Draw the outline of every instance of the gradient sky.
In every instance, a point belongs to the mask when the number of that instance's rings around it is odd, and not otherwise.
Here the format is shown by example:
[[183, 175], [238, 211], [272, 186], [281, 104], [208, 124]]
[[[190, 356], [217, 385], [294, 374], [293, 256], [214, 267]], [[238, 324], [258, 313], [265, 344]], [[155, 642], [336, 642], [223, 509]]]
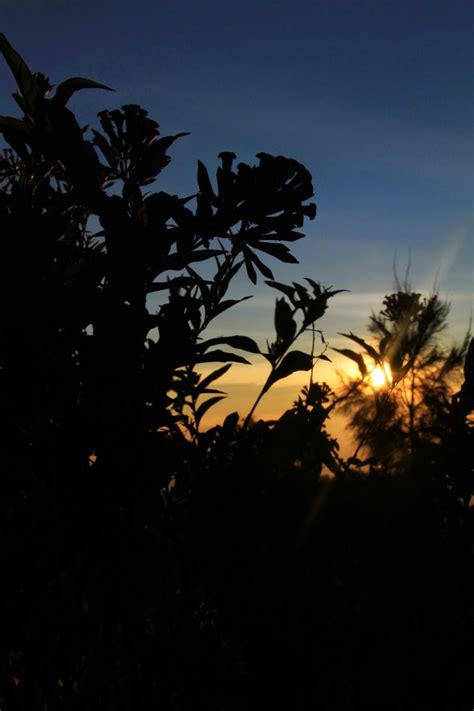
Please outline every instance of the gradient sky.
[[[369, 312], [380, 308], [383, 295], [392, 289], [394, 255], [402, 275], [411, 252], [411, 276], [414, 289], [428, 292], [436, 279], [440, 294], [452, 303], [450, 335], [458, 339], [466, 330], [472, 308], [473, 276], [473, 54], [474, 4], [466, 1], [408, 0], [315, 0], [227, 2], [180, 0], [161, 2], [146, 0], [0, 0], [1, 30], [34, 70], [46, 73], [54, 84], [73, 75], [89, 77], [115, 88], [115, 94], [96, 91], [82, 92], [70, 103], [82, 123], [96, 124], [95, 115], [101, 108], [115, 108], [127, 103], [140, 103], [160, 125], [163, 133], [192, 132], [170, 151], [174, 161], [161, 177], [157, 188], [185, 196], [195, 192], [196, 161], [199, 157], [214, 172], [220, 150], [233, 150], [241, 161], [252, 162], [260, 150], [301, 160], [312, 173], [319, 216], [306, 226], [307, 238], [293, 245], [301, 264], [291, 267], [273, 262], [275, 278], [283, 281], [300, 280], [305, 276], [352, 292], [334, 298], [325, 317], [318, 323], [333, 346], [343, 345], [337, 332], [350, 330], [363, 335]], [[245, 333], [261, 340], [272, 333], [274, 293], [263, 284], [256, 290], [242, 277], [234, 293], [257, 295], [216, 324], [213, 333]], [[232, 368], [228, 377], [231, 399], [218, 413], [238, 407], [243, 415], [265, 373], [263, 365]], [[271, 416], [293, 399], [305, 376], [294, 376], [265, 401], [257, 414]], [[10, 94], [15, 86], [6, 67], [0, 71], [0, 114], [17, 114]], [[333, 369], [326, 365], [315, 377], [335, 383]]]

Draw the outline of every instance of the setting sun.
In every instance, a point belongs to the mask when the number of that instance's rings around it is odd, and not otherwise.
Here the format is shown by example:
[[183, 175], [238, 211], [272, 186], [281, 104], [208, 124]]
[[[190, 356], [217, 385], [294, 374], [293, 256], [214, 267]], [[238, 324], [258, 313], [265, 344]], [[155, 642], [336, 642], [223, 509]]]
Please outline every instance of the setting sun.
[[374, 368], [369, 375], [370, 383], [373, 387], [378, 388], [383, 387], [392, 382], [392, 378], [390, 368], [388, 364], [384, 363], [383, 367], [379, 365]]

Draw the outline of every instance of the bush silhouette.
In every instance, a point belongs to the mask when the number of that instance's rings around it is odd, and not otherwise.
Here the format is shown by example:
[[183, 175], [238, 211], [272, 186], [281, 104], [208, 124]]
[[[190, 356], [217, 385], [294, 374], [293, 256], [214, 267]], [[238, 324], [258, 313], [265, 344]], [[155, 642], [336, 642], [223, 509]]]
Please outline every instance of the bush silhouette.
[[[169, 162], [168, 149], [183, 133], [162, 138], [157, 124], [136, 104], [99, 113], [100, 129], [81, 128], [67, 104], [74, 91], [108, 88], [85, 78], [67, 79], [53, 90], [46, 76], [32, 72], [2, 34], [0, 49], [19, 86], [14, 96], [23, 117], [0, 117], [0, 129], [8, 146], [0, 155], [0, 220], [3, 238], [0, 285], [4, 307], [0, 331], [1, 474], [5, 536], [0, 547], [3, 573], [1, 699], [7, 709], [229, 709], [286, 701], [294, 709], [378, 701], [389, 690], [394, 701], [465, 701], [468, 684], [464, 671], [446, 682], [455, 664], [470, 661], [469, 512], [454, 511], [455, 526], [445, 531], [446, 500], [435, 497], [455, 486], [455, 500], [470, 491], [472, 468], [447, 464], [460, 441], [467, 452], [473, 434], [466, 417], [472, 408], [472, 352], [466, 362], [466, 382], [457, 399], [438, 409], [438, 448], [430, 461], [442, 486], [428, 496], [408, 478], [359, 477], [338, 458], [338, 445], [324, 429], [335, 398], [327, 386], [313, 381], [313, 366], [328, 355], [325, 339], [316, 353], [315, 324], [337, 291], [308, 278], [305, 284], [276, 282], [265, 258], [296, 262], [287, 244], [304, 236], [297, 230], [316, 215], [311, 177], [305, 167], [292, 159], [259, 152], [257, 165], [235, 164], [234, 153], [221, 152], [214, 185], [204, 165], [198, 162], [196, 195], [185, 197], [148, 191]], [[264, 347], [245, 335], [208, 338], [206, 329], [213, 320], [246, 298], [229, 298], [229, 288], [240, 269], [255, 283], [260, 274], [279, 295], [274, 310], [275, 338]], [[236, 412], [208, 431], [202, 431], [203, 416], [224, 394], [215, 386], [233, 362], [248, 363], [249, 355], [266, 359], [270, 370], [253, 407], [242, 422]], [[256, 405], [275, 383], [298, 370], [309, 372], [309, 382], [290, 409], [274, 422], [253, 421]], [[411, 676], [407, 659], [421, 661], [428, 688]], [[294, 347], [299, 337], [308, 330], [314, 336], [310, 353]], [[218, 368], [203, 376], [198, 366], [215, 362]], [[325, 464], [336, 476], [331, 482], [320, 475]], [[149, 294], [160, 297], [152, 312]], [[417, 592], [406, 596], [406, 580]]]
[[[271, 369], [259, 399], [276, 382], [298, 370], [311, 370], [318, 356], [291, 348], [300, 334], [324, 314], [328, 299], [336, 293], [309, 279], [311, 289], [295, 283], [291, 288], [277, 283], [261, 255], [289, 263], [297, 262], [286, 245], [304, 236], [296, 230], [316, 214], [310, 173], [297, 161], [260, 152], [257, 166], [240, 163], [234, 171], [235, 153], [221, 152], [215, 190], [203, 163], [198, 163], [196, 195], [184, 198], [162, 192], [145, 193], [170, 161], [167, 150], [183, 133], [161, 138], [158, 125], [136, 104], [99, 113], [100, 130], [93, 129], [90, 139], [66, 105], [75, 91], [108, 87], [78, 76], [60, 83], [54, 92], [47, 76], [32, 72], [2, 34], [0, 48], [19, 86], [14, 96], [23, 118], [0, 117], [0, 129], [8, 145], [0, 159], [0, 217], [4, 239], [1, 281], [3, 303], [9, 303], [1, 327], [0, 350], [4, 484], [10, 489], [6, 515], [10, 530], [20, 532], [2, 549], [6, 574], [3, 663], [8, 679], [7, 692], [22, 709], [53, 702], [83, 708], [86, 698], [95, 697], [99, 708], [163, 700], [184, 683], [165, 664], [181, 615], [185, 639], [180, 648], [192, 648], [199, 636], [194, 614], [203, 602], [199, 586], [186, 590], [193, 603], [181, 600], [183, 569], [177, 539], [184, 534], [191, 506], [199, 530], [206, 506], [197, 506], [213, 477], [214, 461], [237, 477], [244, 449], [262, 445], [261, 461], [277, 439], [280, 425], [249, 432], [246, 445], [239, 446], [238, 467], [232, 461], [238, 416], [205, 434], [198, 430], [204, 412], [223, 396], [209, 386], [234, 362], [249, 363], [237, 350], [265, 356]], [[228, 286], [242, 267], [254, 284], [259, 272], [290, 299], [278, 298], [275, 311], [276, 341], [263, 350], [247, 335], [207, 339], [204, 332], [211, 321], [243, 299], [227, 299]], [[320, 410], [317, 422], [325, 448], [312, 458], [318, 475], [324, 458], [330, 462], [335, 446], [323, 432], [324, 413]], [[305, 402], [286, 416], [311, 422], [318, 397], [314, 386]], [[196, 364], [225, 363], [205, 378], [196, 373]], [[216, 265], [212, 280], [201, 276], [197, 268], [207, 263]], [[158, 292], [161, 302], [155, 313], [149, 311], [147, 297]], [[256, 462], [249, 468], [257, 475], [272, 478], [272, 467], [260, 472]], [[156, 678], [150, 671], [149, 647], [160, 670]], [[161, 628], [157, 635], [147, 633], [149, 626]], [[98, 220], [101, 230], [90, 232]]]

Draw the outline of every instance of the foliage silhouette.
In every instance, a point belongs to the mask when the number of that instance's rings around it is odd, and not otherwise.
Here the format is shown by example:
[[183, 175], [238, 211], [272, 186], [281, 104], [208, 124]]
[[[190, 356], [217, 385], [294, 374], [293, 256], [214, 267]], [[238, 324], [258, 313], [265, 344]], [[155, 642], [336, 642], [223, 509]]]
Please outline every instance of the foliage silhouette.
[[[10, 529], [23, 531], [1, 550], [6, 574], [2, 663], [9, 681], [5, 695], [21, 709], [53, 703], [81, 709], [92, 696], [100, 709], [165, 702], [184, 684], [183, 671], [176, 678], [164, 659], [189, 647], [188, 656], [200, 635], [195, 614], [206, 603], [201, 586], [187, 586], [183, 599], [182, 534], [216, 460], [222, 470], [231, 453], [261, 445], [255, 470], [282, 426], [261, 425], [237, 448], [237, 418], [233, 416], [208, 433], [199, 433], [201, 418], [223, 395], [209, 386], [234, 362], [248, 363], [247, 359], [227, 348], [258, 354], [261, 348], [247, 336], [205, 338], [205, 331], [212, 320], [244, 299], [226, 299], [228, 287], [242, 266], [254, 284], [259, 272], [272, 281], [274, 276], [259, 252], [287, 263], [297, 262], [286, 245], [304, 236], [295, 229], [316, 215], [310, 173], [295, 160], [259, 152], [256, 167], [241, 163], [233, 171], [234, 153], [221, 153], [215, 191], [204, 164], [198, 162], [198, 193], [184, 199], [164, 192], [144, 193], [170, 161], [167, 150], [183, 133], [160, 138], [158, 126], [139, 105], [99, 113], [101, 130], [92, 129], [92, 141], [66, 105], [75, 90], [108, 87], [77, 76], [53, 88], [45, 75], [32, 72], [2, 34], [0, 49], [19, 86], [14, 96], [23, 118], [0, 117], [0, 129], [8, 145], [0, 157], [0, 217], [4, 238], [1, 283], [4, 312], [0, 343], [3, 484], [10, 490], [5, 515]], [[300, 351], [288, 351], [299, 335], [325, 313], [327, 300], [336, 293], [313, 283], [313, 296], [298, 284], [289, 289], [300, 297], [276, 301], [277, 340], [264, 354], [273, 368], [263, 390], [297, 370], [311, 370], [315, 357]], [[314, 421], [318, 396], [314, 387], [287, 417]], [[335, 446], [324, 432], [322, 410], [317, 416], [323, 451], [312, 455], [318, 476], [323, 459], [330, 459]], [[195, 365], [210, 362], [225, 363], [205, 378], [196, 374]], [[212, 280], [199, 275], [195, 266], [213, 261], [216, 267]], [[157, 291], [163, 299], [156, 313], [149, 313], [147, 297]], [[297, 309], [304, 315], [301, 329], [288, 332]], [[180, 624], [186, 639], [181, 646], [173, 639]], [[99, 221], [101, 229], [91, 234], [92, 217]], [[150, 673], [150, 653], [160, 673]], [[279, 462], [266, 469], [270, 479]], [[195, 528], [202, 526], [203, 506]], [[150, 625], [161, 633], [148, 635]]]
[[[462, 343], [447, 347], [440, 344], [440, 336], [446, 327], [450, 307], [434, 291], [428, 298], [414, 292], [406, 277], [403, 283], [395, 276], [395, 291], [384, 298], [382, 310], [371, 315], [368, 330], [375, 339], [375, 344], [371, 345], [353, 333], [343, 334], [364, 349], [364, 355], [349, 349], [335, 349], [358, 364], [360, 376], [346, 380], [341, 393], [339, 407], [351, 416], [350, 425], [356, 434], [359, 444], [367, 448], [372, 464], [376, 463], [386, 470], [397, 470], [418, 449], [427, 446], [433, 439], [433, 429], [443, 407], [461, 381], [462, 369], [469, 343], [469, 333]], [[383, 369], [386, 381], [374, 386], [371, 380], [371, 373], [376, 368]]]
[[[3, 577], [0, 660], [2, 707], [22, 711], [55, 709], [235, 709], [285, 701], [292, 709], [379, 702], [381, 697], [424, 704], [465, 701], [470, 678], [449, 671], [460, 659], [469, 664], [472, 623], [469, 577], [472, 509], [453, 515], [458, 526], [445, 531], [445, 507], [469, 496], [473, 469], [452, 458], [452, 451], [472, 444], [472, 348], [466, 363], [465, 384], [456, 398], [438, 408], [429, 463], [435, 482], [410, 476], [388, 477], [380, 470], [362, 479], [340, 462], [337, 443], [325, 429], [336, 399], [327, 386], [313, 381], [313, 366], [328, 355], [325, 338], [317, 354], [315, 324], [336, 292], [308, 278], [308, 285], [278, 283], [262, 257], [294, 263], [288, 244], [303, 236], [299, 228], [316, 214], [310, 173], [297, 161], [260, 152], [257, 166], [234, 165], [234, 153], [221, 153], [214, 185], [203, 163], [198, 163], [196, 195], [183, 198], [163, 192], [146, 192], [170, 161], [167, 150], [183, 133], [161, 138], [158, 125], [136, 104], [99, 113], [100, 129], [81, 128], [67, 105], [75, 90], [108, 88], [84, 78], [67, 79], [54, 91], [45, 75], [32, 72], [2, 34], [0, 49], [16, 80], [22, 118], [0, 117], [0, 129], [9, 147], [0, 154], [0, 223], [2, 228], [0, 362], [2, 516], [6, 533], [0, 547]], [[253, 421], [254, 407], [242, 425], [236, 412], [205, 432], [201, 426], [205, 413], [225, 394], [215, 385], [233, 363], [256, 357], [266, 358], [271, 368], [258, 399], [277, 381], [298, 370], [309, 371], [309, 382], [291, 408], [274, 422]], [[243, 268], [253, 284], [260, 273], [282, 295], [275, 303], [275, 339], [264, 348], [246, 335], [207, 337], [208, 324], [245, 299], [228, 296], [234, 276]], [[305, 330], [313, 334], [311, 352], [302, 352], [294, 345]], [[204, 376], [195, 366], [215, 362], [218, 367]], [[337, 476], [330, 481], [320, 476], [324, 464]], [[421, 667], [418, 677], [410, 672], [411, 659]], [[152, 312], [150, 294], [160, 299]], [[432, 686], [415, 683], [428, 677]]]

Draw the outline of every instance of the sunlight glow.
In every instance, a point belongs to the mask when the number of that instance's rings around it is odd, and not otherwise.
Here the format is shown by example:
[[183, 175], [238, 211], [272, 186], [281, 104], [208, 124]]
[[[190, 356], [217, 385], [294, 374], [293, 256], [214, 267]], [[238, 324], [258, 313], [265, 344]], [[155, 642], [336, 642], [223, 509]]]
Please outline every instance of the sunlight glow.
[[392, 382], [392, 377], [390, 367], [387, 363], [384, 363], [383, 366], [378, 365], [371, 371], [369, 375], [370, 383], [373, 387], [377, 388], [381, 388], [386, 386]]

